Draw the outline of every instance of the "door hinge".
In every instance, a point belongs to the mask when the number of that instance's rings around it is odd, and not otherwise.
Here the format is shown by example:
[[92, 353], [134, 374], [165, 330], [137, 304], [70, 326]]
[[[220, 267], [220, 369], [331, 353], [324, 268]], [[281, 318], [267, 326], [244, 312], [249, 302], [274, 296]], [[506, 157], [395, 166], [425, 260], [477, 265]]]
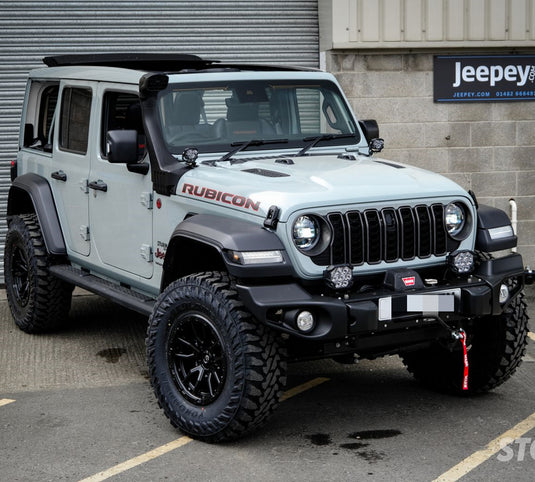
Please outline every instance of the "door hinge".
[[140, 250], [140, 254], [143, 259], [149, 263], [153, 261], [153, 253], [152, 246], [151, 246], [147, 244], [142, 244]]
[[80, 234], [81, 238], [85, 241], [89, 241], [90, 239], [90, 231], [89, 226], [83, 225], [81, 226], [80, 227]]
[[81, 179], [79, 182], [79, 184], [81, 191], [87, 194], [89, 192], [88, 183], [88, 179]]
[[150, 192], [143, 192], [140, 197], [140, 201], [142, 205], [146, 207], [148, 210], [153, 209], [153, 194]]

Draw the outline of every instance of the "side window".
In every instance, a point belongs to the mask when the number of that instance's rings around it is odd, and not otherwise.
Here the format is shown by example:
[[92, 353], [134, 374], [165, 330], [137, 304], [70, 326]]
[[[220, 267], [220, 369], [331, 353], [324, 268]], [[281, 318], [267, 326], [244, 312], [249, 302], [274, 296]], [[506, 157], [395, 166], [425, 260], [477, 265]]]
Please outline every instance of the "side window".
[[24, 129], [23, 147], [40, 150], [41, 151], [51, 152], [51, 143], [57, 100], [58, 100], [59, 84], [48, 82], [32, 81], [26, 108], [26, 119]]
[[[136, 130], [138, 133], [138, 138], [140, 146], [145, 144], [140, 102], [137, 94], [121, 92], [114, 92], [110, 91], [105, 93], [103, 103], [101, 134], [101, 156], [106, 159], [106, 135], [108, 131], [115, 130]], [[139, 155], [143, 155], [142, 151]]]
[[48, 145], [51, 140], [54, 115], [58, 98], [59, 86], [56, 85], [47, 87], [43, 92], [41, 99], [39, 110], [38, 129], [38, 134], [37, 136], [42, 146]]
[[61, 149], [82, 155], [87, 153], [91, 103], [92, 94], [90, 89], [80, 88], [68, 87], [63, 89], [62, 100], [61, 104], [59, 145]]

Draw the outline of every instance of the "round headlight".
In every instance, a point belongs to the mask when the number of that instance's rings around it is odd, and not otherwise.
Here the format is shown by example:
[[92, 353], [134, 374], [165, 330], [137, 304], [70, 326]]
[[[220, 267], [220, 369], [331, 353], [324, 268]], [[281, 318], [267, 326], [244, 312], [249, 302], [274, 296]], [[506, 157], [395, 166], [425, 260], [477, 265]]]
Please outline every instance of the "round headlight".
[[293, 239], [296, 246], [302, 250], [308, 250], [313, 248], [318, 243], [320, 236], [320, 227], [318, 222], [314, 217], [306, 215], [298, 217], [293, 226]]
[[449, 235], [454, 238], [459, 235], [462, 231], [465, 225], [466, 219], [464, 208], [459, 204], [455, 203], [451, 203], [446, 206], [445, 211], [445, 223], [446, 229]]

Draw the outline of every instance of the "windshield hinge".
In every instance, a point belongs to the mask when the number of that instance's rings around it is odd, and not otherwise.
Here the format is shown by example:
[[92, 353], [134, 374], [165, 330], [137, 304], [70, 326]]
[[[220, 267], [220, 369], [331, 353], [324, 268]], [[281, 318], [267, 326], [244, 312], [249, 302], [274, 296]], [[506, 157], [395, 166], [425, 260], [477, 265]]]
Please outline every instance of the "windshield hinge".
[[280, 212], [280, 208], [274, 205], [272, 205], [269, 209], [266, 217], [264, 221], [264, 226], [265, 228], [275, 230], [277, 226], [279, 219]]

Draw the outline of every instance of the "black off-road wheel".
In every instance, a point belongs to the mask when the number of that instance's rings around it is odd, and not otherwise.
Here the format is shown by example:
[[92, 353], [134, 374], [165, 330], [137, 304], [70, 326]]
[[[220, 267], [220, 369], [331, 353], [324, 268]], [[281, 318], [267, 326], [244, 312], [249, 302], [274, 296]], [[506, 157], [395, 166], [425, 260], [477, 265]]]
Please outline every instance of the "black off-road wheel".
[[19, 328], [28, 333], [42, 333], [55, 330], [64, 324], [68, 316], [71, 304], [73, 286], [58, 279], [49, 273], [48, 267], [55, 261], [48, 255], [37, 218], [35, 214], [25, 214], [18, 216], [14, 216], [11, 220], [6, 238], [5, 251], [5, 278], [7, 298], [14, 321]]
[[220, 442], [238, 438], [261, 426], [277, 406], [286, 382], [286, 352], [272, 331], [255, 321], [243, 306], [227, 275], [219, 272], [206, 272], [185, 277], [170, 284], [158, 299], [149, 321], [147, 340], [147, 358], [151, 383], [160, 406], [173, 425], [193, 438], [209, 442]]
[[511, 377], [521, 363], [527, 345], [528, 319], [523, 293], [519, 293], [502, 315], [477, 318], [467, 329], [467, 352], [469, 364], [468, 390], [463, 390], [462, 386], [464, 366], [462, 348], [460, 343], [452, 350], [438, 343], [427, 349], [403, 354], [402, 359], [409, 371], [419, 380], [428, 386], [439, 391], [462, 395], [469, 395], [486, 392], [499, 386]]

